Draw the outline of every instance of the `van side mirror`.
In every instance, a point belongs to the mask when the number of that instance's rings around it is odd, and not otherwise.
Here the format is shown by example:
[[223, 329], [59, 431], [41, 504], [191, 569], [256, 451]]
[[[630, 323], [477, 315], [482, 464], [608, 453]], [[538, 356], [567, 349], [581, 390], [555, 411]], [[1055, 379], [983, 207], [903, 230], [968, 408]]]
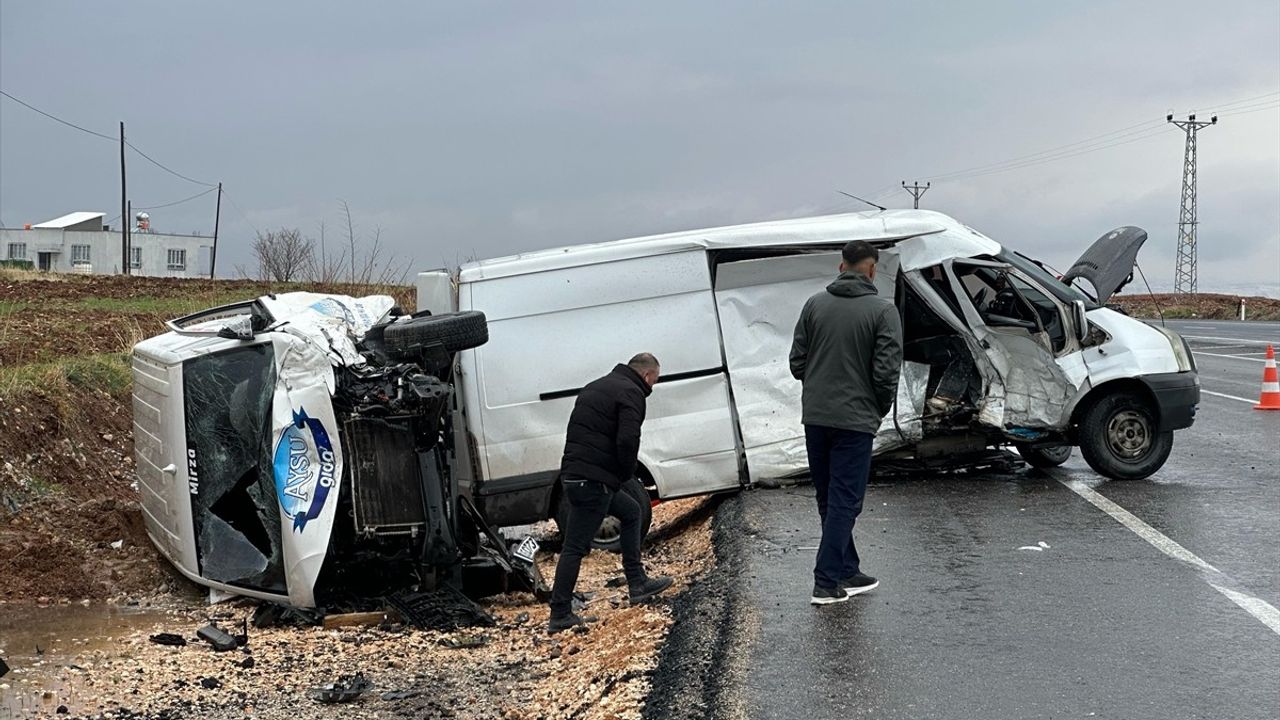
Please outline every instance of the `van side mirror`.
[[1089, 335], [1089, 325], [1084, 301], [1080, 300], [1076, 300], [1072, 302], [1073, 314], [1073, 319], [1077, 338], [1082, 345], [1087, 339]]

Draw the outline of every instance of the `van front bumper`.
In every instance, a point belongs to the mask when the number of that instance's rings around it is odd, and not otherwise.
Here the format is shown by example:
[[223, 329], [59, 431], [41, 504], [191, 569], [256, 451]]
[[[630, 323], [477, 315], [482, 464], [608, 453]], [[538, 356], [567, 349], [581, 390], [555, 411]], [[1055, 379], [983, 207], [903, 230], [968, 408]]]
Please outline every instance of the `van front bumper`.
[[1187, 428], [1193, 424], [1197, 408], [1200, 401], [1200, 385], [1196, 371], [1156, 374], [1141, 377], [1155, 399], [1159, 415], [1159, 430], [1163, 432]]

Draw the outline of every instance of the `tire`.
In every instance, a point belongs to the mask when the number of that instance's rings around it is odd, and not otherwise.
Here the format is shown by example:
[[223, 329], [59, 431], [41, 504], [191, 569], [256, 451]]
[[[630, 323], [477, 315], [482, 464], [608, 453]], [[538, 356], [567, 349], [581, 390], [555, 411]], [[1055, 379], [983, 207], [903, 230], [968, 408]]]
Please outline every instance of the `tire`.
[[1072, 447], [1068, 445], [1040, 447], [1033, 447], [1022, 444], [1015, 444], [1016, 449], [1024, 460], [1034, 468], [1047, 468], [1058, 467], [1068, 460], [1072, 452]]
[[410, 318], [387, 325], [383, 333], [384, 342], [388, 352], [401, 357], [412, 356], [427, 347], [436, 344], [442, 345], [447, 352], [452, 353], [480, 346], [487, 342], [489, 337], [485, 314], [478, 311], [461, 312]]
[[1172, 449], [1172, 431], [1159, 432], [1155, 411], [1145, 399], [1132, 393], [1117, 393], [1102, 398], [1086, 411], [1079, 425], [1079, 445], [1084, 459], [1097, 473], [1114, 480], [1138, 480], [1148, 478], [1163, 466]]
[[[637, 503], [641, 509], [640, 530], [642, 543], [650, 530], [652, 521], [652, 509], [650, 497], [639, 478], [634, 478], [629, 482], [624, 484], [619, 492], [627, 492]], [[591, 544], [591, 548], [621, 553], [620, 521], [612, 515], [607, 515]], [[568, 520], [569, 504], [563, 497], [557, 507], [555, 519], [562, 537]]]

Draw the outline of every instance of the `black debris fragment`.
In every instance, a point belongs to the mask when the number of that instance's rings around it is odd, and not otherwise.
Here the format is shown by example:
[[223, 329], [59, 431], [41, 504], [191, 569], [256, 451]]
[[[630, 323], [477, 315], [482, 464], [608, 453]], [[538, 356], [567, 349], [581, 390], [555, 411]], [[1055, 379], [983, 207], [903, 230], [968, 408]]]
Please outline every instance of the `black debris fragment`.
[[387, 603], [396, 609], [407, 622], [420, 629], [448, 632], [463, 627], [482, 626], [491, 627], [496, 625], [495, 619], [480, 606], [453, 587], [447, 585], [438, 589], [424, 592], [401, 591], [387, 597]]
[[251, 669], [255, 667], [256, 663], [255, 659], [251, 656], [244, 659], [244, 660], [236, 664], [245, 669]]
[[248, 622], [247, 618], [242, 618], [241, 625], [241, 633], [233, 636], [234, 639], [239, 647], [245, 647], [248, 643]]
[[222, 687], [222, 682], [214, 677], [205, 677], [200, 680], [200, 684], [203, 688], [211, 690]]
[[0, 659], [0, 677], [2, 677], [10, 671], [9, 667], [2, 657]]
[[186, 638], [180, 635], [172, 633], [157, 633], [149, 637], [150, 642], [161, 645], [179, 647], [183, 647], [188, 644]]
[[255, 628], [263, 629], [278, 626], [287, 626], [296, 627], [320, 625], [323, 621], [325, 613], [319, 609], [307, 609], [290, 607], [268, 602], [258, 606], [253, 615], [252, 623]]
[[618, 588], [626, 585], [626, 581], [625, 576], [616, 576], [606, 581], [605, 586], [608, 588]]
[[197, 635], [211, 645], [215, 651], [220, 652], [235, 650], [239, 645], [236, 639], [212, 623], [196, 631]]
[[62, 715], [69, 714], [69, 708], [65, 705], [59, 705], [55, 711], [55, 714]]
[[307, 695], [312, 699], [320, 703], [332, 704], [350, 702], [373, 688], [372, 683], [364, 677], [362, 673], [356, 673], [352, 675], [342, 675], [333, 682], [311, 689]]

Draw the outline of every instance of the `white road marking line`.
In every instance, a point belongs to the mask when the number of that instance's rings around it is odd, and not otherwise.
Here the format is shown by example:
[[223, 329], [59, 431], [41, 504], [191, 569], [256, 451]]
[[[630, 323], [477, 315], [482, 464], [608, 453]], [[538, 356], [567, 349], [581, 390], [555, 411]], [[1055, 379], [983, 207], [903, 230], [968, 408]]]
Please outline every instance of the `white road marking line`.
[[1078, 480], [1057, 478], [1064, 485], [1124, 525], [1149, 543], [1169, 556], [1208, 571], [1218, 573], [1217, 569], [1129, 512]]
[[1193, 354], [1198, 355], [1232, 359], [1256, 362], [1265, 363], [1265, 358], [1256, 358], [1225, 354], [1209, 353], [1192, 350]]
[[1266, 602], [1252, 596], [1210, 582], [1209, 584], [1277, 633], [1280, 634], [1280, 610]]
[[1277, 344], [1270, 341], [1238, 338], [1214, 336], [1205, 336], [1181, 335], [1184, 339], [1207, 340], [1218, 342], [1227, 342], [1240, 345], [1259, 345], [1264, 346]]
[[1257, 399], [1250, 399], [1207, 390], [1201, 387], [1201, 393], [1213, 396], [1240, 401], [1250, 404], [1257, 404]]
[[[1107, 514], [1166, 555], [1218, 576], [1224, 575], [1219, 570], [1131, 513], [1078, 480], [1059, 478], [1055, 472], [1055, 479]], [[1263, 623], [1280, 636], [1280, 610], [1265, 601], [1242, 592], [1228, 588], [1206, 578], [1206, 583]]]
[[1228, 349], [1238, 349], [1242, 346], [1236, 344], [1230, 345], [1218, 345], [1203, 347], [1193, 347], [1193, 351], [1225, 350]]

